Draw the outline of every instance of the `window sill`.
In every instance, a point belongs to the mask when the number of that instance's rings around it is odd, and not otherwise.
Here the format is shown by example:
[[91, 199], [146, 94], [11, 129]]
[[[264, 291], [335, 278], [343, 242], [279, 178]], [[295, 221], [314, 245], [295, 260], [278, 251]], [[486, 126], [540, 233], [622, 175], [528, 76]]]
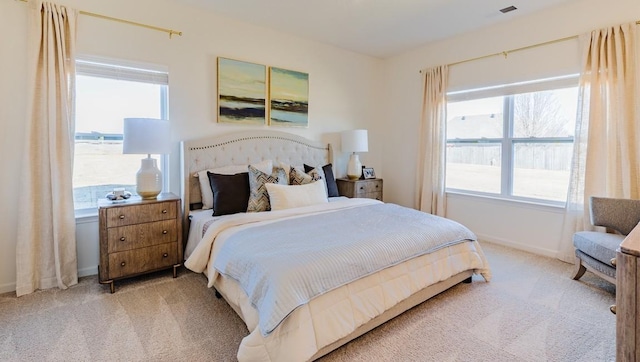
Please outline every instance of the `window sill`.
[[447, 197], [451, 197], [461, 199], [478, 199], [499, 205], [512, 206], [534, 209], [551, 212], [564, 213], [566, 208], [564, 203], [551, 201], [547, 202], [543, 200], [535, 200], [512, 198], [508, 198], [486, 194], [483, 194], [468, 192], [461, 190], [447, 190], [445, 193]]

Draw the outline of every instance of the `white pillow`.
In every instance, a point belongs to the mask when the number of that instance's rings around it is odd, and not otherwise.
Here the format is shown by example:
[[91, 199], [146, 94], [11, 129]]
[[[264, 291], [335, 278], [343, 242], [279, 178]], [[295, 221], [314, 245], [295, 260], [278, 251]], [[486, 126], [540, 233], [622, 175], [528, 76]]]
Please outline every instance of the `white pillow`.
[[[248, 164], [243, 165], [230, 165], [218, 168], [199, 171], [197, 174], [200, 186], [202, 203], [203, 204], [202, 209], [211, 209], [213, 206], [213, 194], [207, 172], [226, 175], [232, 175], [244, 172], [248, 172]], [[268, 174], [271, 174], [273, 166], [272, 160], [265, 160], [252, 165], [256, 168]]]
[[271, 210], [282, 210], [291, 208], [307, 206], [324, 203], [328, 202], [323, 179], [304, 185], [282, 185], [269, 183], [265, 184], [269, 195]]

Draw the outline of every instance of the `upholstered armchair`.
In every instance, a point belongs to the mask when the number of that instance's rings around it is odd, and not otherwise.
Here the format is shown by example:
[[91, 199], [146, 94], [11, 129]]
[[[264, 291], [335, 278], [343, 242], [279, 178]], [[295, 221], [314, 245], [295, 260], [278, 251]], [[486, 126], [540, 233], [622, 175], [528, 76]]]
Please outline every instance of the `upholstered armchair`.
[[578, 280], [588, 270], [602, 278], [614, 284], [616, 283], [616, 250], [624, 239], [636, 226], [640, 220], [640, 200], [597, 197], [590, 197], [590, 221], [595, 226], [601, 226], [606, 228], [606, 232], [588, 231], [576, 232], [573, 237], [576, 259], [573, 279]]

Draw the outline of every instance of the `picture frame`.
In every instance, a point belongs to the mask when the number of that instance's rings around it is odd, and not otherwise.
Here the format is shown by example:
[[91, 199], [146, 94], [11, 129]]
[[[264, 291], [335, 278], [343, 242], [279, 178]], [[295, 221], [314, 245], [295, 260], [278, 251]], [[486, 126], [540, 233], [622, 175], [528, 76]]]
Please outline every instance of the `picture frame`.
[[363, 168], [363, 178], [366, 179], [375, 179], [376, 177], [375, 172], [373, 168]]
[[269, 67], [269, 125], [274, 126], [297, 127], [308, 127], [309, 80], [309, 74], [307, 73], [290, 70], [274, 67]]
[[248, 125], [265, 125], [267, 121], [267, 67], [264, 65], [231, 59], [217, 57], [217, 75], [218, 103], [217, 122]]

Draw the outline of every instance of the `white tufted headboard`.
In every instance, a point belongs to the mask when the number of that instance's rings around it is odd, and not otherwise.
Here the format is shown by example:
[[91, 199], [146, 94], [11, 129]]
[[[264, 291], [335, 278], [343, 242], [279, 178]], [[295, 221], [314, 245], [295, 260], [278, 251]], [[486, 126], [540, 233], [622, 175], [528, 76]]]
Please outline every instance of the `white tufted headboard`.
[[182, 182], [181, 189], [184, 208], [183, 216], [187, 217], [192, 208], [201, 202], [201, 196], [198, 178], [194, 176], [198, 171], [230, 165], [239, 165], [255, 163], [268, 159], [273, 159], [274, 163], [281, 162], [291, 165], [301, 165], [305, 163], [311, 165], [323, 165], [331, 162], [332, 153], [330, 144], [325, 144], [296, 135], [284, 132], [268, 130], [256, 130], [231, 133], [200, 139], [185, 141], [181, 142]]

